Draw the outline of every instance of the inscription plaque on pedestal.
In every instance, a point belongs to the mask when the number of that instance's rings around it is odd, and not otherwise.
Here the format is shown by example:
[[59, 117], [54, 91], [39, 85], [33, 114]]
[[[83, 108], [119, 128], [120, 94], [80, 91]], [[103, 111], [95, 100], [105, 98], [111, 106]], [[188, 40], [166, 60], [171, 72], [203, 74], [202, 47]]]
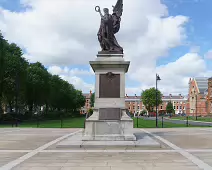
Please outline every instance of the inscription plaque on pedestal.
[[121, 116], [121, 112], [120, 108], [100, 108], [99, 111], [99, 120], [120, 120]]
[[110, 72], [106, 74], [100, 74], [99, 89], [99, 97], [102, 98], [120, 98], [120, 74], [114, 74]]

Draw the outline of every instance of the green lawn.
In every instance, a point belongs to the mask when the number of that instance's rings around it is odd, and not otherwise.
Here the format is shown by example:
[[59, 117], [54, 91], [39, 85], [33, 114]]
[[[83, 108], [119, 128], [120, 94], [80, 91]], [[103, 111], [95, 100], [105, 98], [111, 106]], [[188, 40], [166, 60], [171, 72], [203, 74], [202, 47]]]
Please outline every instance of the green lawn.
[[[84, 117], [81, 117], [77, 118], [72, 118], [64, 119], [62, 123], [62, 127], [65, 128], [84, 128], [84, 123], [85, 119]], [[61, 120], [49, 120], [47, 121], [39, 121], [39, 128], [61, 128]], [[138, 128], [155, 128], [156, 126], [155, 120], [144, 120], [143, 118], [139, 118], [138, 121]], [[18, 125], [18, 127], [25, 128], [37, 128], [37, 122], [35, 121], [33, 122], [24, 122]], [[186, 127], [186, 123], [184, 124], [177, 124], [166, 122], [165, 121], [163, 127], [165, 128], [182, 127]], [[133, 118], [134, 120], [134, 128], [137, 128], [137, 118]], [[0, 128], [8, 127], [12, 127], [11, 123], [10, 125], [0, 125]], [[158, 127], [162, 128], [162, 122], [160, 121], [158, 121]], [[189, 127], [195, 127], [197, 126], [193, 126], [189, 125]]]
[[[212, 122], [212, 118], [202, 117], [197, 117], [197, 121], [211, 122]], [[187, 120], [187, 117], [177, 117], [172, 117], [172, 119], [185, 120]], [[189, 117], [188, 116], [189, 120], [196, 121], [196, 117], [190, 116]]]
[[[138, 127], [137, 124], [137, 118], [133, 118], [134, 120], [134, 128], [155, 128], [156, 126], [156, 121], [154, 120], [144, 120], [143, 118], [139, 118], [138, 121]], [[164, 127], [162, 128], [168, 128], [187, 127], [186, 123], [184, 124], [176, 124], [168, 122], [164, 122], [162, 127], [162, 122], [160, 121], [158, 121], [158, 127], [160, 128]], [[198, 126], [189, 125], [189, 127], [196, 127]]]
[[[64, 119], [62, 122], [62, 127], [65, 128], [84, 128], [84, 122], [85, 118], [84, 117], [81, 117], [77, 118], [72, 118]], [[39, 128], [61, 128], [61, 120], [47, 120], [45, 121], [39, 121]], [[18, 125], [18, 127], [25, 128], [36, 128], [37, 126], [37, 121], [33, 121], [35, 122], [23, 122]], [[12, 127], [12, 125], [0, 125], [0, 128], [7, 127]]]

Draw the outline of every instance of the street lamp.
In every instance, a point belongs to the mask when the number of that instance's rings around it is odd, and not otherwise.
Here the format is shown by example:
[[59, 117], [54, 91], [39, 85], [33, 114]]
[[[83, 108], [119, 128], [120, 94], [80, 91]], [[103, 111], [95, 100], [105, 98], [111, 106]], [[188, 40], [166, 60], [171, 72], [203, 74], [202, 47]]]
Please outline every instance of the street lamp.
[[158, 127], [158, 102], [157, 89], [157, 82], [161, 80], [160, 76], [157, 74], [156, 75], [156, 127]]

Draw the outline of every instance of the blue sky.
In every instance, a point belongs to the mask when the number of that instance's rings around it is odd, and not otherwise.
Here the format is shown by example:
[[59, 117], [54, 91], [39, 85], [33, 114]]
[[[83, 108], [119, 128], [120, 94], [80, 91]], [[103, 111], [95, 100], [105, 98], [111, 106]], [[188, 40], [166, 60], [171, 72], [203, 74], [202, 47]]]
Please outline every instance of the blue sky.
[[178, 47], [174, 49], [170, 50], [170, 54], [168, 54], [173, 56], [172, 60], [167, 59], [161, 60], [158, 62], [165, 64], [175, 60], [190, 50], [190, 47], [191, 46], [199, 46], [200, 47], [199, 52], [202, 56], [209, 50], [211, 49], [212, 45], [212, 15], [211, 11], [212, 1], [208, 0], [164, 0], [164, 3], [168, 6], [169, 12], [169, 14], [174, 16], [179, 15], [189, 16], [189, 22], [186, 27], [187, 34], [188, 38], [187, 41], [190, 46], [187, 46]]
[[[185, 94], [187, 86], [185, 81], [188, 79], [188, 75], [195, 76], [202, 75], [207, 72], [206, 76], [210, 75], [210, 68], [212, 68], [212, 63], [211, 59], [205, 59], [204, 56], [206, 53], [212, 49], [212, 12], [211, 14], [212, 0], [161, 0], [160, 5], [165, 4], [168, 9], [169, 16], [181, 16], [188, 17], [190, 20], [183, 25], [179, 25], [179, 29], [181, 28], [185, 28], [187, 38], [182, 41], [180, 45], [177, 45], [172, 48], [167, 47], [164, 51], [168, 52], [164, 57], [160, 57], [154, 56], [153, 58], [156, 62], [156, 66], [153, 66], [152, 70], [147, 70], [145, 71], [152, 75], [149, 77], [154, 77], [156, 69], [162, 76], [163, 83], [161, 86], [162, 91], [165, 93], [180, 93]], [[194, 55], [192, 56], [188, 55], [187, 59], [190, 57], [198, 60], [200, 62], [193, 64], [195, 65], [202, 64], [206, 66], [206, 71], [204, 68], [200, 68], [194, 73], [185, 73], [186, 76], [183, 76], [183, 73], [178, 73], [181, 71], [175, 69], [178, 78], [183, 80], [180, 83], [185, 85], [181, 85], [175, 86], [173, 82], [175, 79], [169, 81], [167, 80], [170, 75], [163, 73], [168, 71], [164, 69], [170, 67], [170, 63], [176, 63], [183, 56], [191, 53], [191, 50], [199, 56], [199, 58]], [[138, 93], [142, 90], [154, 84], [154, 80], [149, 80], [145, 82], [146, 79], [144, 79], [145, 75], [140, 74], [139, 70], [142, 70], [146, 63], [140, 68], [134, 69], [136, 65], [134, 61], [131, 67], [133, 67], [131, 71], [127, 76], [126, 83], [129, 93]], [[13, 15], [23, 13], [27, 9], [21, 5], [19, 0], [0, 0], [0, 6], [4, 9], [9, 10]], [[57, 62], [46, 62], [45, 65], [48, 68], [53, 65], [59, 67], [57, 68], [63, 69], [66, 65], [70, 70], [74, 69], [85, 70], [90, 71], [90, 67], [88, 64], [81, 62], [75, 62], [75, 59], [70, 59], [69, 62], [73, 62], [73, 64], [62, 65], [57, 65]], [[95, 81], [95, 77], [92, 75], [84, 74], [76, 75], [71, 75], [77, 77], [81, 79], [85, 84], [86, 88], [83, 88], [79, 85], [81, 82], [76, 83], [76, 86], [80, 88], [84, 91], [88, 92], [91, 85], [93, 85]], [[27, 56], [34, 56], [27, 47], [26, 41], [20, 41], [20, 38], [16, 35], [12, 34], [11, 31], [3, 30], [3, 32], [8, 39], [26, 47]], [[150, 4], [150, 6], [153, 4], [152, 8], [159, 9], [159, 4], [154, 6], [154, 0], [138, 0], [140, 1], [134, 0], [137, 3], [141, 2], [141, 4], [146, 5]], [[95, 56], [95, 52], [93, 52], [88, 54]], [[6, 19], [5, 25], [10, 24]], [[194, 69], [191, 65], [192, 63], [187, 67]], [[31, 38], [32, 41], [36, 41], [36, 39]], [[36, 10], [37, 6], [31, 9]], [[54, 11], [58, 11], [60, 12], [58, 8]], [[166, 67], [164, 68], [161, 71], [161, 67]], [[157, 53], [154, 55], [158, 55], [161, 53]], [[135, 60], [136, 56], [131, 60]], [[94, 36], [97, 33], [93, 33]], [[171, 85], [171, 88], [167, 87]], [[73, 77], [71, 80], [74, 81]], [[135, 76], [136, 73], [138, 77]]]

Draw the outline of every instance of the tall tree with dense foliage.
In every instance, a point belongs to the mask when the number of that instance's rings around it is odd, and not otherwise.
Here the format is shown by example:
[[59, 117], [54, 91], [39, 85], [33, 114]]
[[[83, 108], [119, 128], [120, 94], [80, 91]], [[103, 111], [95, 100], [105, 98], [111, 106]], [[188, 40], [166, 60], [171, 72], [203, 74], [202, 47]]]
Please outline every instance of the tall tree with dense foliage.
[[[6, 50], [4, 58], [3, 69], [2, 90], [2, 96], [4, 100], [4, 102], [7, 102], [10, 107], [10, 111], [11, 110], [13, 105], [18, 102], [18, 97], [20, 97], [19, 100], [25, 100], [23, 99], [25, 87], [26, 81], [25, 83], [26, 77], [26, 68], [28, 67], [28, 63], [22, 56], [22, 50], [15, 44], [14, 43], [6, 45], [5, 51]], [[16, 110], [18, 109], [17, 107]]]
[[39, 107], [46, 104], [46, 102], [49, 96], [50, 79], [50, 75], [47, 70], [41, 63], [37, 62], [37, 63], [32, 64], [31, 63], [27, 69], [27, 81], [26, 95], [27, 103], [29, 107], [30, 111], [32, 111], [34, 107], [35, 108]]
[[46, 114], [48, 113], [48, 109], [59, 111], [74, 112], [83, 106], [85, 102], [85, 99], [81, 91], [75, 89], [73, 85], [66, 81], [55, 75], [51, 75], [43, 65], [39, 62], [29, 64], [23, 56], [22, 49], [13, 43], [8, 43], [0, 32], [0, 106], [5, 108], [9, 106], [11, 111], [15, 106], [16, 110], [20, 111], [20, 105], [26, 110], [32, 113], [43, 106], [46, 106]]
[[166, 107], [166, 112], [169, 113], [173, 113], [174, 110], [173, 105], [171, 101], [169, 101]]
[[2, 103], [3, 97], [3, 85], [4, 69], [4, 64], [6, 51], [6, 47], [7, 43], [3, 36], [2, 35], [0, 31], [0, 113], [4, 110], [2, 110], [3, 108], [1, 107], [4, 107]]
[[[141, 99], [146, 108], [149, 112], [153, 112], [154, 110], [155, 105], [156, 107], [156, 90], [155, 88], [151, 88], [149, 89], [148, 89], [142, 92], [142, 94]], [[162, 104], [162, 94], [158, 89], [157, 92], [157, 104], [159, 104], [157, 105]]]

